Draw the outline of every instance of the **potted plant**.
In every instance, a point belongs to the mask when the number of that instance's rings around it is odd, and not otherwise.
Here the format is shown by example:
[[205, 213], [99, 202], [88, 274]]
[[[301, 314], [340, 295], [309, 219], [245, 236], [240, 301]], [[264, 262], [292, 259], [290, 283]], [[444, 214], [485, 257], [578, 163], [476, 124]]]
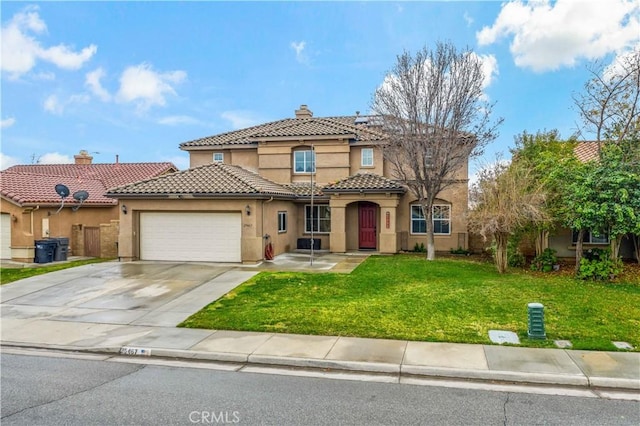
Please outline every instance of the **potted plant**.
[[530, 268], [534, 270], [546, 272], [550, 272], [554, 270], [554, 266], [558, 264], [557, 263], [556, 250], [550, 249], [552, 248], [547, 248], [539, 255], [535, 257]]

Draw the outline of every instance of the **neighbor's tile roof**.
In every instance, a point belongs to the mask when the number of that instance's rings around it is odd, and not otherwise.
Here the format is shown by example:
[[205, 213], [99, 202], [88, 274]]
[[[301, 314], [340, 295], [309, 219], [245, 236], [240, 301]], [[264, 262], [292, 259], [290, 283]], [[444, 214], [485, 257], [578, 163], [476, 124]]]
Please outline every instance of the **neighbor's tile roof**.
[[8, 172], [27, 173], [40, 175], [73, 177], [79, 179], [96, 179], [102, 181], [107, 189], [112, 187], [119, 186], [157, 176], [169, 172], [178, 170], [171, 162], [144, 162], [142, 163], [112, 163], [84, 164], [16, 165], [5, 170]]
[[[17, 165], [0, 172], [0, 195], [21, 205], [42, 204], [60, 204], [61, 198], [55, 191], [55, 185], [60, 183], [66, 185], [69, 189], [71, 194], [79, 190], [85, 190], [89, 193], [89, 197], [84, 203], [91, 205], [112, 205], [118, 203], [114, 200], [103, 196], [110, 187], [145, 179], [173, 171], [178, 170], [172, 163], [165, 162], [161, 163], [124, 163], [79, 165], [75, 164], [43, 165]], [[71, 195], [65, 199], [65, 203], [70, 204], [77, 203]]]
[[125, 196], [149, 196], [182, 195], [206, 196], [253, 195], [282, 196], [291, 197], [296, 196], [293, 192], [281, 185], [277, 184], [241, 167], [220, 163], [212, 163], [205, 165], [116, 188], [111, 189], [107, 195], [112, 197]]
[[104, 195], [107, 189], [101, 181], [96, 179], [77, 179], [72, 177], [60, 176], [54, 176], [26, 173], [17, 173], [9, 171], [0, 172], [1, 185], [0, 194], [20, 205], [31, 204], [55, 204], [61, 202], [61, 198], [56, 192], [54, 187], [58, 184], [65, 184], [69, 189], [71, 195], [65, 199], [65, 204], [73, 205], [79, 203], [73, 199], [72, 194], [80, 190], [84, 190], [89, 193], [89, 197], [84, 203], [94, 205], [110, 205], [117, 204], [117, 201], [105, 197]]
[[402, 185], [395, 181], [379, 175], [367, 173], [365, 174], [357, 174], [328, 185], [323, 188], [323, 192], [349, 192], [370, 191], [379, 191], [405, 193], [405, 189]]
[[366, 124], [355, 124], [356, 117], [366, 120], [367, 116], [340, 116], [333, 117], [290, 118], [267, 123], [247, 128], [194, 140], [180, 144], [180, 148], [188, 150], [189, 148], [228, 145], [247, 145], [256, 144], [259, 140], [267, 138], [325, 136], [343, 136], [356, 135], [356, 140], [376, 142], [383, 139], [383, 134], [379, 131]]
[[582, 162], [586, 162], [597, 159], [599, 156], [599, 151], [598, 142], [594, 141], [586, 141], [584, 142], [579, 142], [574, 148], [574, 155]]

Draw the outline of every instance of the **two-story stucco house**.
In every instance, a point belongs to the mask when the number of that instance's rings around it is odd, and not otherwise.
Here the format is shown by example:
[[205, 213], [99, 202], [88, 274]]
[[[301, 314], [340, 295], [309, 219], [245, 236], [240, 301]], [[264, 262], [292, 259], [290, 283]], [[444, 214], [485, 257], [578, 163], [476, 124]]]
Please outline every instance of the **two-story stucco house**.
[[[119, 199], [121, 211], [120, 221], [119, 256], [125, 259], [259, 263], [264, 257], [265, 245], [270, 242], [276, 254], [310, 247], [310, 238], [313, 232], [314, 248], [338, 253], [361, 250], [389, 253], [412, 249], [416, 243], [426, 242], [426, 224], [417, 200], [403, 185], [393, 179], [393, 172], [384, 161], [381, 148], [385, 138], [370, 116], [315, 117], [303, 104], [294, 117], [182, 143], [179, 148], [190, 154], [190, 169], [113, 189], [106, 196]], [[439, 195], [434, 209], [435, 249], [442, 251], [467, 246], [467, 165], [454, 176], [458, 183]]]

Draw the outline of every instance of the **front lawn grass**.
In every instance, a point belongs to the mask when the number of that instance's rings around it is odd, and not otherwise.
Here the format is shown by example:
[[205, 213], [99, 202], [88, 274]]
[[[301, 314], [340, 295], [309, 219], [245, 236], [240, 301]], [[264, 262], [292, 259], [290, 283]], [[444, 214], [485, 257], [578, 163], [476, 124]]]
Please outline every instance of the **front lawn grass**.
[[51, 272], [75, 267], [87, 264], [103, 262], [111, 260], [111, 259], [92, 258], [90, 259], [77, 260], [63, 263], [58, 263], [45, 266], [18, 268], [0, 268], [0, 284], [5, 284], [33, 276], [44, 274]]
[[[518, 270], [500, 276], [491, 264], [466, 260], [444, 259], [425, 262], [423, 255], [372, 256], [350, 274], [314, 273], [262, 272], [183, 322], [180, 326], [198, 328], [400, 339], [423, 341], [490, 343], [487, 332], [491, 329], [517, 331], [524, 346], [553, 347], [553, 339], [571, 340], [575, 349], [617, 350], [610, 341], [627, 341], [638, 349], [640, 341], [640, 280], [629, 279], [620, 283], [585, 282], [555, 273], [544, 274]], [[527, 304], [531, 302], [541, 302], [545, 307], [546, 341], [527, 340]]]

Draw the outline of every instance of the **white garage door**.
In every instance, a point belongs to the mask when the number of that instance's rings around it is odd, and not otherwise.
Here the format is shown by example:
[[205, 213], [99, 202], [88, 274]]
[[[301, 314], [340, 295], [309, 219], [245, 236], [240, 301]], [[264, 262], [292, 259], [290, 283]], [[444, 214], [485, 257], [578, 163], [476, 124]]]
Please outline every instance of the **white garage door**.
[[11, 259], [11, 219], [10, 214], [3, 213], [1, 214], [0, 237], [0, 258], [5, 259]]
[[140, 242], [141, 260], [191, 261], [230, 262], [241, 262], [241, 213], [193, 213], [171, 212], [147, 212], [140, 215]]

